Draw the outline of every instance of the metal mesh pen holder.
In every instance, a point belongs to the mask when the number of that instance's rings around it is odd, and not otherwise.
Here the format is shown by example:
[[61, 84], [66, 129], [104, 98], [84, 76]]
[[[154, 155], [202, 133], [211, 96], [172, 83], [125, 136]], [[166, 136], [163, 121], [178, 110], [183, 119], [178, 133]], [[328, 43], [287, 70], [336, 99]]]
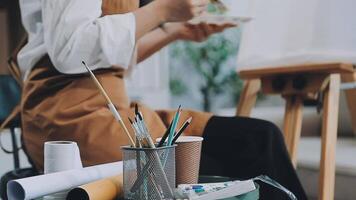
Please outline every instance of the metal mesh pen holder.
[[170, 147], [152, 148], [142, 148], [122, 147], [123, 155], [123, 168], [124, 176], [123, 180], [124, 184], [124, 195], [125, 199], [146, 199], [150, 200], [165, 199], [174, 199], [175, 177], [175, 146], [168, 146]]

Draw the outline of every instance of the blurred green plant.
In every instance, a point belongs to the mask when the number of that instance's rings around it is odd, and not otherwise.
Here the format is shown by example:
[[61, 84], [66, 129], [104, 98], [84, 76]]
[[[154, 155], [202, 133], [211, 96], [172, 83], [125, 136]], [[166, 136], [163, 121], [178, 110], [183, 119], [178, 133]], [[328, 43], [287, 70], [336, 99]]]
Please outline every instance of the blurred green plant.
[[[227, 34], [220, 34], [210, 37], [207, 41], [202, 43], [184, 42], [178, 42], [174, 44], [170, 51], [172, 58], [177, 60], [187, 65], [197, 72], [197, 73], [203, 80], [199, 88], [203, 101], [203, 107], [204, 111], [211, 111], [212, 100], [217, 94], [226, 93], [231, 100], [236, 103], [239, 98], [242, 88], [242, 83], [235, 70], [237, 66], [228, 66], [227, 61], [232, 57], [236, 57], [238, 50], [238, 43], [240, 36], [239, 30], [235, 29], [230, 38], [225, 35]], [[172, 73], [170, 83], [170, 87], [172, 94], [178, 96], [183, 94], [187, 87], [181, 79], [176, 74]]]

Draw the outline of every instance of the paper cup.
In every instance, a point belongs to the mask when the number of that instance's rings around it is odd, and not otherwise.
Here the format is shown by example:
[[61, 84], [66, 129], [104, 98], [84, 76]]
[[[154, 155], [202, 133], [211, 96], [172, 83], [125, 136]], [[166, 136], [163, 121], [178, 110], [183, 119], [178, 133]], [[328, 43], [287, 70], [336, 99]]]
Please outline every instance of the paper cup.
[[[187, 136], [181, 136], [176, 142], [177, 145], [175, 154], [176, 156], [176, 185], [183, 184], [195, 184], [198, 182], [201, 152], [203, 137]], [[160, 137], [157, 141], [158, 142], [160, 141]]]
[[45, 142], [44, 149], [44, 173], [47, 174], [57, 172], [74, 169], [81, 169], [82, 165], [78, 146], [76, 142], [68, 141], [48, 141], [50, 142]]
[[[68, 141], [49, 141], [45, 142], [44, 149], [44, 173], [47, 174], [63, 171], [75, 169], [79, 169], [83, 168], [81, 160], [78, 146], [76, 142]], [[43, 200], [55, 200], [66, 199], [67, 193], [70, 191], [62, 191], [57, 193], [49, 195], [43, 197]]]

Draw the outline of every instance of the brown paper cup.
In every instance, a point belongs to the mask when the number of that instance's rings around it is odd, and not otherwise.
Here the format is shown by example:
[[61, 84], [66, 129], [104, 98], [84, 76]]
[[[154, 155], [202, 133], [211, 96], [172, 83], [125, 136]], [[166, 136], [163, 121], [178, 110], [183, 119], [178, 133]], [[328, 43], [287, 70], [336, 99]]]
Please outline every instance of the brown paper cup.
[[201, 154], [201, 150], [203, 138], [201, 137], [186, 136], [182, 136], [175, 142], [177, 143], [176, 152], [176, 185], [183, 184], [196, 184], [198, 181]]
[[[203, 138], [194, 136], [181, 136], [176, 142], [177, 145], [175, 154], [176, 158], [175, 163], [176, 161], [176, 185], [183, 184], [195, 184], [198, 182], [201, 152]], [[161, 138], [157, 138], [156, 142], [159, 142]]]

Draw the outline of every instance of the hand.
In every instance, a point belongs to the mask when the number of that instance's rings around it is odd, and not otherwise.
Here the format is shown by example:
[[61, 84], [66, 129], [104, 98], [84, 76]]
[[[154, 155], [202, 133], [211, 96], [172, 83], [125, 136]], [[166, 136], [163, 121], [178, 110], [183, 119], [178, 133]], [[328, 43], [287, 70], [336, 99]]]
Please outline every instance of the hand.
[[219, 33], [223, 31], [228, 28], [235, 27], [237, 26], [233, 24], [211, 25], [204, 23], [202, 23], [194, 25], [186, 23], [180, 22], [182, 23], [168, 23], [164, 25], [163, 30], [169, 35], [179, 40], [185, 40], [189, 41], [200, 42], [204, 41], [209, 38], [212, 34]]
[[158, 10], [157, 8], [157, 12], [162, 12], [163, 17], [164, 21], [168, 22], [172, 22], [185, 21], [192, 19], [194, 17], [199, 15], [206, 10], [206, 8], [209, 2], [209, 0], [157, 0], [153, 2], [157, 4], [158, 5], [160, 5]]

